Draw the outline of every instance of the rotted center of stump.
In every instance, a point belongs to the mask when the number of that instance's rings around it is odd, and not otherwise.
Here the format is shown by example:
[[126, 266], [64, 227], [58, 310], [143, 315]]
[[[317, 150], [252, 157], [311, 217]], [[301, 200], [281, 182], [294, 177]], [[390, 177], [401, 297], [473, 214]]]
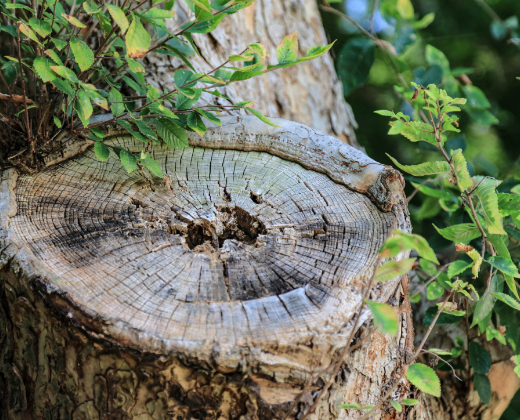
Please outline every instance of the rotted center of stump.
[[238, 241], [248, 245], [257, 245], [257, 236], [267, 233], [263, 224], [259, 219], [240, 207], [225, 207], [217, 208], [216, 221], [208, 221], [204, 220], [192, 222], [187, 226], [187, 232], [185, 236], [186, 242], [189, 248], [195, 252], [206, 252], [219, 249], [223, 247], [225, 241], [229, 239]]

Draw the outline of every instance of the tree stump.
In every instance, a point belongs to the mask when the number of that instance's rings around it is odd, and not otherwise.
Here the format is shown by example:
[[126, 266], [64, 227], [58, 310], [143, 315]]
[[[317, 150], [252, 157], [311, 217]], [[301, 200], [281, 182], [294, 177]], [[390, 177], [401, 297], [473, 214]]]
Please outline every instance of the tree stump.
[[[377, 264], [378, 250], [393, 227], [410, 231], [401, 175], [336, 139], [299, 124], [275, 118], [279, 128], [269, 127], [253, 117], [225, 117], [223, 127], [209, 126], [203, 139], [191, 132], [189, 149], [154, 146], [150, 150], [166, 177], [160, 180], [144, 169], [128, 175], [115, 158], [100, 163], [87, 142], [64, 138], [64, 154], [48, 157], [47, 169], [35, 175], [18, 175], [13, 168], [2, 172], [0, 180], [0, 283], [2, 299], [0, 310], [0, 408], [1, 419], [176, 419], [284, 419], [303, 389], [301, 400], [288, 418], [301, 418], [331, 374], [340, 352], [348, 343], [364, 290]], [[352, 400], [364, 404], [374, 403], [401, 372], [405, 353], [414, 339], [407, 311], [402, 312], [398, 337], [375, 333], [349, 356], [311, 419], [355, 418], [358, 414], [338, 409], [338, 404]], [[370, 299], [398, 306], [404, 304], [400, 278], [373, 287]], [[138, 152], [144, 144], [109, 127], [110, 143]], [[370, 311], [364, 310], [356, 339], [362, 338], [370, 327]]]

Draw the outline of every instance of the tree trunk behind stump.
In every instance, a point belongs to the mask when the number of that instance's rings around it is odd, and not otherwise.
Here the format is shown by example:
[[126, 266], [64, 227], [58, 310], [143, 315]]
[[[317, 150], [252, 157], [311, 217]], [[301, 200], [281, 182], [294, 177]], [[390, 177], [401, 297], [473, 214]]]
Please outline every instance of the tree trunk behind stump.
[[[163, 181], [145, 170], [128, 175], [114, 157], [102, 164], [91, 149], [58, 165], [51, 155], [47, 169], [36, 175], [18, 175], [13, 169], [2, 172], [0, 187], [0, 273], [3, 305], [0, 310], [0, 391], [2, 419], [222, 419], [283, 419], [307, 382], [311, 383], [290, 418], [302, 418], [331, 374], [340, 350], [346, 346], [363, 291], [375, 268], [378, 250], [392, 228], [410, 229], [400, 173], [377, 163], [339, 140], [296, 123], [275, 119], [280, 128], [269, 127], [253, 117], [225, 117], [223, 128], [210, 126], [205, 136], [190, 135], [190, 148], [176, 149], [154, 146], [151, 151], [166, 176]], [[358, 414], [338, 409], [338, 404], [353, 401], [363, 404], [375, 403], [400, 373], [412, 333], [405, 310], [397, 338], [376, 332], [349, 356], [311, 419], [355, 418]], [[400, 278], [374, 287], [369, 298], [398, 307], [403, 301]], [[136, 152], [141, 143], [110, 128], [110, 142]], [[364, 310], [356, 340], [364, 337], [371, 323], [369, 310]], [[87, 147], [65, 138], [64, 143], [75, 145], [65, 152], [73, 155]], [[403, 383], [398, 393], [409, 393]]]

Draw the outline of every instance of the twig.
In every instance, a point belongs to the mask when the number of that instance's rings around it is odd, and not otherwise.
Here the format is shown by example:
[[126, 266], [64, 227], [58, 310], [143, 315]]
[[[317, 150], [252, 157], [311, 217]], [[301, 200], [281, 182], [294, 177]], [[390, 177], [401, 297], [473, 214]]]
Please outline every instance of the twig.
[[29, 144], [29, 150], [32, 161], [32, 156], [34, 152], [34, 143], [32, 137], [31, 128], [30, 124], [27, 104], [26, 95], [26, 88], [25, 84], [23, 68], [21, 60], [20, 35], [20, 22], [18, 22], [17, 27], [18, 54], [18, 60], [20, 69], [22, 85], [23, 93], [23, 101], [25, 110], [25, 114], [28, 144]]
[[378, 0], [374, 0], [373, 3], [371, 14], [370, 23], [370, 31], [373, 33], [375, 33], [374, 27], [375, 13], [378, 7]]
[[427, 350], [420, 350], [424, 353], [428, 353], [431, 354], [435, 356], [442, 361], [448, 365], [452, 370], [453, 375], [460, 381], [462, 381], [462, 379], [456, 375], [455, 369], [454, 369], [452, 365], [437, 354]]

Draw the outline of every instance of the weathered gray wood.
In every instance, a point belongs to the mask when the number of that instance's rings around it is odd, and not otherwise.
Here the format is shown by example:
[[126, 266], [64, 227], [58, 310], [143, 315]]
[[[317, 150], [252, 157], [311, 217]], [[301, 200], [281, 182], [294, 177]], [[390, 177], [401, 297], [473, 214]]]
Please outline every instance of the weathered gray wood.
[[[275, 120], [283, 128], [272, 128], [248, 118], [228, 117], [223, 128], [212, 127], [202, 139], [191, 135], [189, 148], [176, 150], [155, 145], [150, 152], [164, 170], [166, 180], [155, 178], [145, 169], [128, 176], [116, 159], [99, 163], [91, 149], [65, 162], [48, 157], [49, 168], [39, 174], [18, 176], [11, 169], [2, 175], [0, 202], [3, 206], [0, 231], [6, 301], [5, 318], [16, 324], [15, 344], [3, 346], [10, 351], [47, 331], [61, 346], [38, 347], [38, 365], [45, 364], [45, 354], [66, 366], [84, 365], [59, 375], [54, 367], [48, 367], [58, 389], [48, 394], [53, 382], [36, 373], [46, 392], [27, 379], [34, 375], [35, 361], [14, 351], [18, 359], [6, 364], [13, 379], [18, 371], [26, 390], [9, 391], [35, 403], [13, 403], [13, 412], [40, 416], [37, 411], [49, 409], [59, 396], [70, 402], [58, 404], [87, 418], [152, 416], [151, 404], [171, 407], [154, 418], [165, 418], [167, 411], [196, 419], [202, 409], [211, 418], [281, 418], [310, 377], [322, 371], [325, 381], [338, 351], [346, 345], [363, 290], [376, 266], [377, 252], [392, 227], [410, 230], [400, 179], [396, 172], [375, 162], [341, 142], [298, 124]], [[313, 418], [346, 417], [336, 406], [347, 399], [372, 404], [400, 369], [403, 353], [409, 345], [409, 326], [404, 318], [398, 339], [376, 334], [354, 354]], [[370, 298], [400, 306], [400, 278], [374, 287]], [[112, 143], [138, 152], [143, 143], [112, 130]], [[297, 410], [304, 410], [313, 400], [309, 393]], [[17, 318], [21, 300], [27, 307], [21, 320]], [[63, 383], [75, 382], [75, 390], [63, 391]], [[99, 390], [96, 380], [107, 383], [107, 391]], [[365, 310], [361, 321], [369, 321], [370, 313]], [[81, 147], [69, 149], [69, 154], [81, 152]], [[223, 388], [235, 389], [227, 398]], [[51, 316], [53, 311], [63, 314], [65, 318]], [[171, 397], [177, 385], [181, 394]], [[310, 390], [319, 388], [319, 378]], [[115, 368], [124, 361], [125, 369]]]

